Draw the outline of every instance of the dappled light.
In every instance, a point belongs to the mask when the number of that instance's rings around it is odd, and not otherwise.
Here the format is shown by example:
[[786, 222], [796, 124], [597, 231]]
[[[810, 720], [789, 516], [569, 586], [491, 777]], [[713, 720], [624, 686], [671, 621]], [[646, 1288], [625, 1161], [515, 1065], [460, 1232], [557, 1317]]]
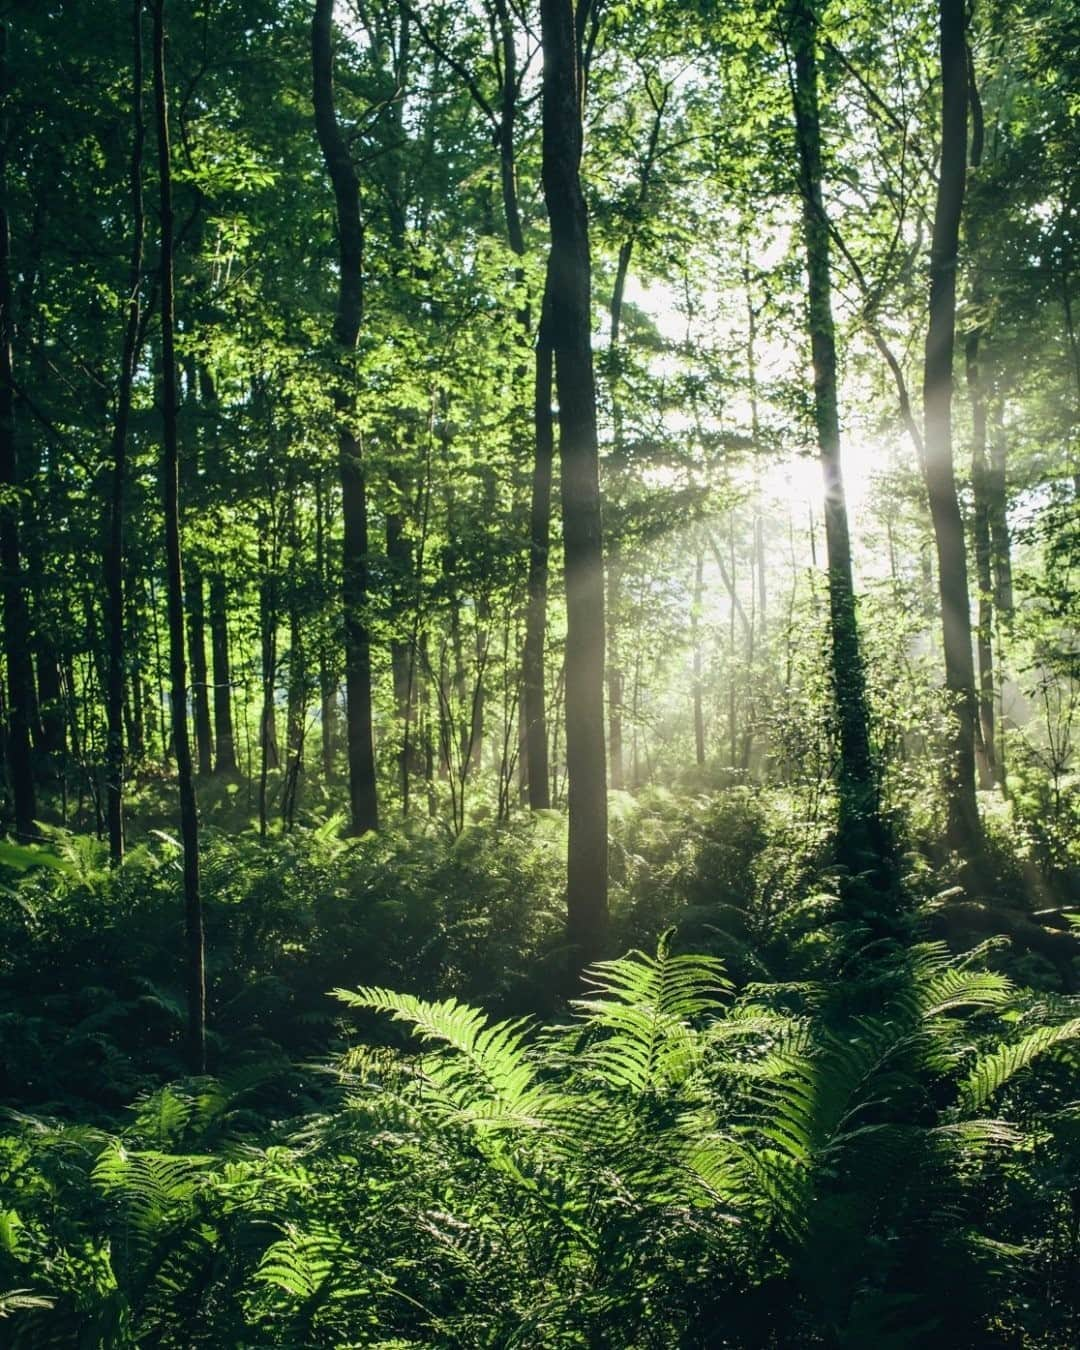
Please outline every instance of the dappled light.
[[794, 0], [724, 6], [691, 0], [173, 0], [27, 5], [0, 0], [0, 1347], [23, 1350], [1063, 1350], [1080, 1344], [1080, 432], [1078, 7], [1045, 0]]

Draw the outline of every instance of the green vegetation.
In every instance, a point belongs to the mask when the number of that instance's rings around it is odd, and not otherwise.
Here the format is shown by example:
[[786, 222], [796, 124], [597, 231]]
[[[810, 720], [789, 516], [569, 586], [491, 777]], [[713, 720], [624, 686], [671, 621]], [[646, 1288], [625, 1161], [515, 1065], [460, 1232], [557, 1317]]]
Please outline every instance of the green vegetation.
[[1077, 291], [1080, 9], [1043, 0], [753, 0], [122, 0], [98, 4], [0, 2], [0, 1344], [13, 1350], [465, 1348], [565, 1350], [1065, 1350], [1080, 1343], [1080, 414]]

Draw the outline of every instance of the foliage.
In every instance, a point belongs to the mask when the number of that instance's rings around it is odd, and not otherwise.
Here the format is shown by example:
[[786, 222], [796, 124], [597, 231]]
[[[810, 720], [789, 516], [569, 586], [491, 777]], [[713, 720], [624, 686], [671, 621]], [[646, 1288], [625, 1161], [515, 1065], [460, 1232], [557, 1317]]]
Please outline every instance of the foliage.
[[[405, 1024], [417, 1048], [358, 1045], [340, 1063], [334, 1096], [318, 1113], [287, 1123], [267, 1114], [251, 1133], [251, 1081], [189, 1081], [145, 1095], [119, 1135], [17, 1117], [2, 1144], [3, 1262], [10, 1345], [30, 1348], [74, 1336], [99, 1345], [584, 1345], [710, 1345], [720, 1324], [729, 1345], [982, 1345], [1023, 1332], [1025, 1292], [1037, 1268], [1052, 1280], [1042, 1333], [1069, 1325], [1069, 1296], [1049, 1262], [1059, 1231], [1044, 1169], [1069, 1166], [1077, 1143], [1068, 1106], [1040, 1125], [1031, 1112], [1051, 1085], [1062, 1103], [1075, 1088], [1074, 1045], [1080, 1021], [1029, 999], [1005, 978], [922, 947], [883, 971], [873, 1010], [852, 1013], [827, 986], [757, 984], [735, 997], [717, 959], [673, 953], [666, 938], [654, 957], [637, 953], [596, 966], [570, 1024], [545, 1028], [492, 1020], [455, 999], [432, 1001], [375, 987], [338, 993], [348, 1007]], [[1014, 1209], [1007, 1197], [1027, 1185], [1027, 1205]]]

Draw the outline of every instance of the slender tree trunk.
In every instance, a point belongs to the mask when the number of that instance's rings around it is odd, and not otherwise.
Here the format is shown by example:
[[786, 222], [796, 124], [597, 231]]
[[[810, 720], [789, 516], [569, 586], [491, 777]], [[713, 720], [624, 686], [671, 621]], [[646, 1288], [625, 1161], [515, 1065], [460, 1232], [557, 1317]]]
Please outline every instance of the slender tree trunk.
[[[336, 710], [335, 705], [336, 690], [328, 644], [323, 636], [319, 644], [320, 721], [323, 776], [328, 784], [334, 779], [335, 731]], [[321, 598], [329, 594], [328, 581], [326, 538], [328, 529], [328, 506], [321, 472], [316, 481], [316, 570]]]
[[527, 582], [526, 632], [523, 653], [523, 671], [528, 797], [530, 809], [548, 809], [550, 804], [547, 719], [545, 681], [545, 648], [550, 530], [550, 508], [553, 472], [554, 438], [552, 416], [552, 352], [545, 333], [545, 321], [542, 315], [536, 350], [535, 411], [536, 441], [530, 516], [530, 551]]
[[976, 802], [974, 757], [977, 715], [965, 536], [954, 475], [952, 439], [952, 408], [958, 242], [966, 175], [968, 87], [964, 0], [940, 0], [940, 55], [942, 78], [942, 134], [940, 170], [931, 244], [929, 315], [923, 378], [925, 456], [924, 469], [937, 552], [939, 591], [942, 616], [946, 687], [951, 725], [946, 771], [949, 843], [970, 861], [981, 851], [981, 830]]
[[192, 561], [187, 570], [188, 627], [198, 771], [201, 776], [210, 776], [213, 769], [212, 753], [213, 739], [210, 711], [209, 680], [205, 638], [205, 605], [203, 576], [201, 570]]
[[695, 762], [699, 767], [705, 765], [706, 753], [702, 677], [702, 651], [700, 637], [700, 621], [703, 593], [703, 579], [704, 555], [700, 545], [696, 557], [690, 619], [693, 668], [693, 715], [695, 750]]
[[[21, 839], [33, 838], [36, 802], [31, 745], [34, 694], [29, 635], [29, 618], [21, 563], [19, 481], [15, 431], [13, 361], [14, 331], [10, 226], [7, 211], [7, 160], [8, 128], [5, 118], [0, 128], [0, 495], [0, 572], [3, 584], [4, 649], [7, 671], [8, 717], [7, 763], [9, 768], [17, 836]], [[10, 92], [10, 76], [6, 58], [7, 26], [0, 23], [0, 98], [5, 104]]]
[[608, 661], [606, 667], [607, 687], [609, 775], [611, 788], [622, 791], [625, 784], [624, 770], [623, 725], [625, 678], [619, 646], [618, 621], [622, 583], [622, 564], [619, 556], [609, 557], [607, 572]]
[[400, 505], [405, 499], [406, 485], [400, 467], [392, 465], [388, 473], [396, 504], [386, 515], [386, 551], [391, 577], [392, 620], [394, 631], [391, 640], [391, 668], [395, 707], [402, 739], [399, 755], [399, 778], [403, 811], [407, 809], [410, 775], [420, 768], [415, 762], [410, 762], [409, 743], [409, 728], [413, 711], [413, 695], [410, 644], [405, 633], [406, 615], [412, 598], [410, 585], [413, 568], [412, 548], [406, 534]]
[[1014, 605], [1013, 594], [1010, 535], [1007, 512], [1007, 433], [1004, 419], [1005, 401], [1003, 393], [997, 400], [994, 411], [994, 426], [990, 446], [990, 462], [987, 483], [988, 510], [994, 583], [993, 601], [999, 620], [1011, 621]]
[[342, 600], [344, 617], [349, 780], [352, 834], [360, 835], [379, 827], [372, 715], [372, 679], [368, 622], [368, 533], [366, 483], [361, 443], [354, 428], [353, 363], [362, 314], [363, 241], [357, 173], [338, 125], [334, 100], [332, 36], [333, 0], [316, 0], [312, 30], [313, 96], [317, 134], [335, 197], [339, 246], [339, 293], [334, 335], [341, 354], [341, 366], [334, 388], [342, 491], [343, 541]]
[[304, 750], [308, 695], [308, 674], [302, 622], [297, 596], [296, 581], [293, 577], [289, 611], [289, 632], [290, 636], [287, 729], [287, 763], [282, 795], [282, 818], [286, 829], [293, 829], [300, 796], [300, 786], [304, 769]]
[[[533, 411], [534, 451], [531, 491], [525, 634], [522, 651], [522, 724], [520, 774], [527, 787], [529, 807], [534, 810], [549, 808], [550, 802], [546, 692], [546, 639], [552, 472], [554, 445], [552, 414], [552, 352], [545, 333], [544, 313], [548, 304], [544, 297], [534, 354]], [[508, 245], [519, 260], [527, 255], [518, 194], [516, 154], [517, 105], [520, 91], [516, 40], [510, 8], [505, 0], [495, 0], [502, 76], [496, 132], [502, 201]], [[531, 329], [531, 312], [526, 304], [516, 314], [523, 339], [527, 339]], [[517, 268], [518, 285], [525, 283], [524, 266]]]
[[259, 724], [261, 767], [261, 782], [265, 782], [266, 770], [279, 768], [280, 758], [275, 697], [278, 671], [278, 643], [277, 568], [280, 554], [277, 541], [276, 520], [274, 539], [268, 538], [271, 525], [271, 512], [260, 511], [258, 521], [258, 557], [260, 576], [259, 595], [260, 649], [260, 668], [262, 699]]
[[607, 929], [607, 812], [604, 721], [604, 586], [595, 381], [591, 343], [591, 270], [586, 207], [579, 176], [582, 145], [581, 89], [573, 0], [541, 0], [543, 56], [543, 181], [551, 228], [551, 251], [548, 264], [549, 328], [559, 395], [560, 456], [567, 613], [566, 705], [566, 749], [569, 783], [568, 936], [576, 961], [586, 965], [601, 953]]
[[183, 581], [180, 532], [179, 485], [178, 402], [173, 280], [174, 238], [165, 57], [164, 0], [154, 0], [154, 88], [160, 187], [161, 244], [160, 300], [162, 332], [163, 396], [163, 478], [172, 718], [179, 790], [187, 951], [188, 1037], [189, 1060], [194, 1073], [206, 1072], [206, 991], [203, 916], [200, 889], [198, 820], [187, 712], [187, 676], [184, 641]]
[[214, 694], [215, 769], [218, 776], [237, 772], [236, 744], [232, 712], [232, 683], [228, 628], [227, 589], [224, 575], [216, 569], [211, 576], [209, 586], [209, 608]]
[[795, 64], [794, 107], [808, 281], [809, 321], [814, 378], [814, 415], [824, 488], [824, 509], [828, 571], [832, 680], [840, 747], [838, 856], [854, 872], [870, 862], [880, 871], [890, 851], [880, 815], [878, 772], [871, 750], [865, 672], [858, 630], [847, 511], [842, 471], [837, 386], [835, 332], [831, 301], [829, 229], [822, 194], [822, 156], [818, 96], [816, 0], [794, 0], [791, 11], [791, 37]]
[[42, 727], [42, 748], [55, 759], [60, 759], [66, 751], [66, 739], [61, 685], [57, 652], [48, 634], [40, 631], [36, 636], [37, 701]]
[[728, 566], [730, 577], [729, 585], [732, 604], [729, 614], [728, 649], [729, 655], [728, 678], [728, 734], [731, 770], [735, 770], [738, 764], [737, 677], [736, 608], [742, 617], [748, 636], [750, 631], [748, 622], [737, 600], [737, 565], [734, 514], [733, 510], [728, 516], [729, 534], [729, 551]]
[[148, 696], [142, 641], [141, 622], [144, 580], [137, 568], [129, 561], [125, 590], [127, 610], [126, 633], [130, 659], [130, 726], [128, 730], [128, 747], [131, 760], [137, 765], [142, 763], [147, 755], [146, 711]]
[[987, 419], [984, 388], [979, 363], [980, 333], [974, 329], [967, 337], [965, 348], [966, 379], [972, 416], [972, 459], [973, 519], [972, 523], [978, 594], [976, 641], [978, 659], [980, 754], [977, 766], [982, 787], [990, 787], [997, 779], [995, 744], [995, 678], [993, 652], [993, 592], [987, 450]]

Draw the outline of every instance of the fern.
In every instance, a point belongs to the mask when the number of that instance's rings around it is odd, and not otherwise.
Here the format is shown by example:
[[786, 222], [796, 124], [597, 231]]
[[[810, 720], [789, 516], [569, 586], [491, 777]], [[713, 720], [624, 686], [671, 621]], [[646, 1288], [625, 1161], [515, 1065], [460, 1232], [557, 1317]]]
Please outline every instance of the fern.
[[350, 1007], [388, 1013], [396, 1020], [408, 1023], [419, 1039], [445, 1047], [446, 1053], [423, 1064], [424, 1075], [435, 1092], [435, 1101], [459, 1121], [482, 1127], [541, 1126], [556, 1100], [552, 1092], [537, 1081], [536, 1069], [528, 1057], [528, 1019], [490, 1024], [485, 1014], [454, 999], [432, 1002], [384, 989], [372, 988], [354, 991], [336, 990], [332, 994]]
[[655, 958], [636, 951], [626, 957], [594, 964], [585, 977], [598, 996], [573, 1001], [574, 1010], [586, 1019], [590, 1030], [608, 1033], [588, 1047], [584, 1061], [606, 1085], [639, 1094], [655, 1093], [666, 1084], [676, 1085], [686, 1080], [700, 1062], [704, 1042], [689, 1021], [717, 1011], [720, 995], [733, 987], [724, 975], [723, 963], [715, 957], [670, 954], [666, 940], [662, 940]]
[[55, 1305], [55, 1300], [24, 1289], [14, 1289], [0, 1292], [0, 1318], [7, 1318], [17, 1313], [32, 1310], [52, 1309]]
[[960, 1088], [958, 1103], [960, 1110], [967, 1113], [980, 1111], [992, 1097], [1014, 1077], [1029, 1067], [1038, 1057], [1080, 1037], [1080, 1017], [1056, 1026], [1039, 1027], [1017, 1042], [1001, 1045], [978, 1059]]
[[255, 1273], [257, 1280], [279, 1287], [295, 1299], [306, 1302], [319, 1296], [331, 1278], [340, 1241], [336, 1234], [325, 1230], [302, 1230], [291, 1224], [286, 1226], [284, 1236], [267, 1249]]

